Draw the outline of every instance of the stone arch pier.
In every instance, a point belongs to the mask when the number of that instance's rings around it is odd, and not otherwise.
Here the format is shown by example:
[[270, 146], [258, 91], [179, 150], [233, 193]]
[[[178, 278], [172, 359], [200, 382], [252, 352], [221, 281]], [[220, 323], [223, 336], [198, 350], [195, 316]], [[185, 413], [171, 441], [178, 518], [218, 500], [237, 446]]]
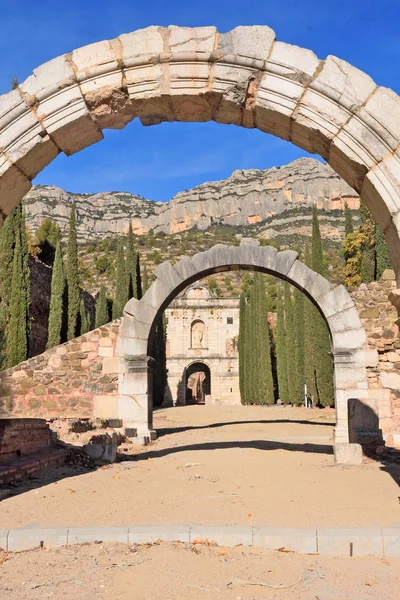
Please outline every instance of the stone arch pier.
[[0, 97], [0, 207], [2, 219], [9, 214], [30, 188], [32, 179], [62, 151], [69, 156], [102, 139], [102, 129], [120, 129], [137, 116], [145, 126], [168, 121], [211, 121], [258, 129], [289, 141], [311, 153], [319, 154], [357, 191], [386, 235], [394, 268], [400, 284], [400, 98], [390, 89], [377, 86], [369, 76], [334, 55], [321, 61], [312, 51], [277, 41], [273, 30], [265, 26], [239, 27], [226, 33], [219, 33], [215, 27], [188, 28], [172, 27], [151, 27], [79, 48], [37, 67], [31, 76], [14, 90]]
[[[297, 252], [286, 250], [279, 252], [273, 247], [246, 242], [238, 246], [217, 245], [207, 251], [182, 259], [174, 265], [166, 261], [155, 269], [155, 280], [141, 300], [131, 299], [126, 305], [117, 345], [119, 360], [119, 391], [116, 417], [122, 419], [127, 433], [135, 431], [139, 435], [151, 438], [155, 436], [152, 426], [152, 367], [153, 359], [149, 356], [151, 341], [155, 326], [163, 311], [178, 294], [189, 285], [202, 278], [215, 273], [239, 269], [255, 271], [273, 275], [291, 283], [305, 293], [317, 307], [327, 322], [331, 337], [331, 345], [334, 363], [335, 402], [336, 412], [335, 444], [337, 459], [347, 461], [340, 454], [358, 452], [361, 460], [360, 448], [354, 442], [362, 441], [363, 434], [367, 432], [370, 438], [378, 434], [378, 429], [373, 433], [370, 424], [374, 413], [368, 388], [367, 367], [376, 365], [378, 360], [377, 350], [366, 349], [367, 337], [352, 299], [342, 285], [335, 286], [297, 260]], [[358, 405], [364, 407], [365, 427], [359, 416], [356, 428], [349, 425], [349, 406], [360, 416]]]

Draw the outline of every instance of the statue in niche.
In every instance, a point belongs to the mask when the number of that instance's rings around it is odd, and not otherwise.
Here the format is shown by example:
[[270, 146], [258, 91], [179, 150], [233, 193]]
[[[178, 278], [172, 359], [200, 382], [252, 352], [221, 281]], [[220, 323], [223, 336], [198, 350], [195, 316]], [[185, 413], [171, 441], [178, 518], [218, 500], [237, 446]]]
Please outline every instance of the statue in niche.
[[191, 348], [203, 348], [204, 341], [205, 335], [205, 323], [201, 321], [197, 321], [192, 324], [191, 335]]

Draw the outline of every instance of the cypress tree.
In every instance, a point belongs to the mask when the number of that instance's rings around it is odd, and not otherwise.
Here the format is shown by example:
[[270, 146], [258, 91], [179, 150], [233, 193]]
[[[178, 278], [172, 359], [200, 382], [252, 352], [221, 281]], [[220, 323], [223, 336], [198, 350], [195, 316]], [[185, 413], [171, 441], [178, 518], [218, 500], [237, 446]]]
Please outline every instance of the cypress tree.
[[7, 368], [11, 367], [25, 360], [27, 356], [27, 328], [26, 291], [23, 286], [24, 276], [24, 259], [22, 254], [21, 241], [21, 236], [17, 232], [13, 262], [13, 266], [11, 286], [10, 313], [10, 318], [7, 339]]
[[96, 304], [95, 325], [96, 328], [100, 327], [108, 322], [108, 311], [106, 290], [103, 284], [100, 289]]
[[126, 269], [126, 265], [124, 255], [124, 250], [122, 241], [120, 241], [118, 245], [117, 263], [116, 286], [115, 299], [113, 305], [113, 311], [112, 318], [116, 319], [121, 317], [125, 306], [128, 300], [128, 290]]
[[126, 262], [126, 266], [128, 285], [128, 299], [133, 297], [138, 298], [137, 287], [137, 262], [138, 262], [134, 248], [134, 240], [132, 226], [130, 222], [127, 240]]
[[256, 273], [254, 279], [255, 317], [255, 325], [254, 329], [255, 339], [255, 345], [253, 350], [253, 354], [255, 366], [254, 371], [256, 388], [254, 401], [259, 404], [274, 404], [274, 385], [272, 371], [270, 337], [270, 327], [268, 317], [268, 309], [264, 278], [260, 273]]
[[76, 210], [75, 205], [72, 205], [70, 214], [69, 227], [69, 232], [67, 252], [67, 277], [68, 299], [68, 340], [72, 339], [78, 335], [78, 317], [80, 309], [80, 296], [79, 277], [78, 254], [76, 228]]
[[346, 202], [345, 204], [344, 212], [345, 226], [345, 237], [350, 234], [353, 233], [354, 230], [352, 218], [352, 212], [350, 208], [348, 206]]
[[295, 330], [293, 301], [292, 301], [290, 285], [286, 282], [284, 286], [285, 322], [286, 338], [286, 364], [287, 376], [288, 402], [295, 403], [296, 399], [296, 372], [293, 366], [295, 359]]
[[149, 280], [147, 268], [146, 264], [144, 264], [143, 273], [143, 283], [142, 281], [140, 273], [140, 258], [139, 253], [137, 253], [138, 275], [137, 279], [138, 285], [138, 299], [141, 299], [144, 294], [145, 294], [149, 287]]
[[285, 316], [284, 305], [282, 297], [282, 286], [279, 284], [277, 298], [277, 320], [276, 343], [276, 355], [277, 367], [278, 385], [279, 397], [281, 401], [286, 402], [288, 401], [288, 391], [287, 368], [287, 356], [286, 341]]
[[378, 225], [376, 225], [376, 242], [375, 246], [376, 252], [376, 279], [379, 280], [382, 276], [384, 270], [393, 268], [392, 266], [388, 248], [386, 240], [384, 234]]
[[242, 292], [240, 297], [239, 320], [238, 352], [239, 354], [239, 385], [241, 400], [244, 404], [245, 395], [246, 375], [245, 369], [246, 355], [245, 357], [247, 347], [246, 342], [246, 299], [244, 293]]
[[166, 322], [164, 314], [159, 319], [156, 328], [152, 345], [151, 355], [155, 360], [153, 379], [153, 397], [155, 406], [161, 406], [163, 402], [165, 389], [167, 382], [166, 353]]
[[[303, 303], [304, 301], [304, 315], [305, 337], [305, 355], [307, 359], [305, 362], [305, 382], [307, 386], [307, 393], [310, 398], [314, 399], [316, 398], [315, 377], [314, 360], [313, 351], [312, 336], [317, 310], [309, 298], [304, 296]], [[309, 244], [306, 244], [304, 255], [304, 261], [305, 265], [311, 268], [311, 256]]]
[[296, 289], [294, 293], [294, 311], [295, 333], [295, 351], [296, 383], [296, 400], [297, 404], [302, 404], [304, 400], [305, 368], [305, 325], [304, 302], [304, 294], [300, 290]]
[[[311, 319], [309, 323], [310, 328], [314, 374], [314, 399], [318, 405], [327, 406], [332, 404], [334, 396], [333, 385], [333, 374], [332, 361], [330, 353], [331, 349], [328, 328], [320, 312], [314, 307], [314, 311], [310, 311]], [[311, 268], [319, 274], [324, 274], [324, 266], [321, 239], [317, 215], [315, 210], [315, 219], [313, 214], [312, 249], [311, 256]]]
[[79, 335], [83, 335], [88, 332], [90, 328], [88, 318], [88, 316], [86, 312], [83, 298], [82, 297], [80, 301], [79, 322], [80, 328]]
[[375, 244], [375, 233], [376, 225], [371, 214], [365, 205], [361, 203], [360, 208], [360, 213], [361, 223], [360, 230], [364, 238], [361, 256], [360, 269], [361, 281], [367, 283], [374, 281], [376, 269]]
[[55, 259], [53, 267], [51, 287], [51, 291], [50, 308], [48, 322], [48, 338], [46, 348], [49, 349], [61, 343], [61, 333], [63, 321], [64, 295], [66, 283], [62, 256], [61, 243], [57, 241]]
[[6, 335], [10, 317], [11, 286], [13, 269], [13, 262], [15, 243], [15, 217], [17, 209], [15, 209], [6, 219], [3, 227], [0, 231], [0, 319], [1, 341], [0, 349], [1, 351], [1, 366], [4, 366], [6, 359]]

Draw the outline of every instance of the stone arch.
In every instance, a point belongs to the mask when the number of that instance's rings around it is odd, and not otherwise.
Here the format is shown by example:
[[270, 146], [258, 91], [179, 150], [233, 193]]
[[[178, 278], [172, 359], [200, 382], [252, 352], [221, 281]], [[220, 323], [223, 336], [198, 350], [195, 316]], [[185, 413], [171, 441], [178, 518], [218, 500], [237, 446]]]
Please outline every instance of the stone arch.
[[131, 299], [125, 307], [118, 345], [118, 353], [121, 360], [121, 372], [119, 376], [119, 416], [128, 428], [136, 429], [141, 435], [151, 435], [152, 430], [151, 383], [151, 359], [148, 355], [155, 324], [162, 313], [174, 298], [190, 284], [214, 273], [241, 269], [261, 272], [273, 275], [287, 281], [298, 288], [310, 298], [326, 320], [331, 336], [331, 344], [334, 361], [335, 400], [336, 414], [335, 443], [341, 445], [356, 441], [355, 432], [349, 431], [348, 412], [348, 400], [353, 399], [368, 406], [369, 399], [366, 367], [377, 364], [377, 352], [365, 349], [367, 338], [354, 303], [343, 285], [335, 286], [297, 260], [298, 253], [291, 250], [278, 251], [271, 246], [261, 246], [256, 242], [246, 242], [238, 246], [217, 245], [207, 251], [198, 253], [192, 257], [184, 257], [174, 265], [166, 261], [154, 269], [155, 280], [141, 300]]
[[172, 27], [151, 27], [83, 47], [41, 65], [16, 89], [0, 97], [0, 208], [3, 216], [8, 215], [30, 188], [32, 179], [61, 152], [70, 155], [102, 139], [102, 129], [120, 129], [137, 116], [145, 126], [168, 121], [211, 121], [259, 129], [287, 140], [311, 153], [318, 153], [358, 192], [385, 233], [397, 278], [400, 284], [400, 99], [392, 90], [377, 86], [369, 76], [339, 58], [332, 56], [320, 61], [312, 51], [278, 41], [273, 30], [265, 26], [239, 27], [222, 35], [214, 27], [189, 28]]

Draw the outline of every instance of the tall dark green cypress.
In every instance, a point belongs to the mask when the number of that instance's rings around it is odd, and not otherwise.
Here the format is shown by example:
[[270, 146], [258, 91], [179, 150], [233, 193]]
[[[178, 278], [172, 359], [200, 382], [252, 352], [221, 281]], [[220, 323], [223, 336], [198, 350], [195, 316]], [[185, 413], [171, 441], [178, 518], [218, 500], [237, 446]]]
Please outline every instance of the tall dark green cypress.
[[7, 332], [10, 316], [11, 287], [13, 268], [13, 262], [15, 243], [15, 217], [18, 209], [15, 209], [6, 219], [3, 227], [0, 231], [0, 326], [1, 336], [0, 349], [1, 353], [0, 360], [0, 367], [4, 367], [6, 363], [6, 342]]
[[[314, 308], [314, 311], [310, 311], [314, 316], [310, 325], [312, 328], [311, 333], [312, 355], [314, 370], [315, 393], [314, 400], [318, 405], [325, 406], [331, 405], [334, 399], [333, 376], [333, 371], [330, 340], [329, 332], [325, 321], [318, 309]], [[324, 275], [324, 265], [321, 238], [317, 214], [315, 209], [315, 219], [313, 214], [312, 244], [311, 261], [311, 267], [315, 272]]]
[[134, 239], [132, 227], [132, 223], [129, 223], [129, 229], [127, 239], [126, 262], [126, 268], [128, 284], [128, 299], [133, 297], [138, 298], [137, 287], [137, 258], [134, 247]]
[[63, 321], [64, 300], [64, 296], [66, 284], [65, 277], [61, 246], [60, 240], [58, 241], [56, 247], [56, 252], [53, 267], [51, 287], [51, 294], [49, 315], [48, 322], [48, 338], [46, 348], [49, 349], [61, 343], [61, 333]]
[[149, 283], [149, 278], [146, 264], [144, 264], [143, 271], [143, 282], [142, 280], [140, 272], [140, 257], [139, 253], [137, 253], [138, 275], [137, 279], [138, 285], [138, 299], [141, 299], [148, 289], [150, 284]]
[[241, 399], [243, 404], [245, 396], [246, 373], [245, 369], [246, 353], [246, 299], [243, 291], [240, 297], [239, 320], [238, 352], [239, 356], [239, 386]]
[[83, 335], [87, 333], [89, 331], [90, 327], [88, 316], [86, 312], [85, 306], [83, 297], [82, 299], [81, 297], [80, 303], [79, 320], [80, 328], [79, 335]]
[[80, 310], [80, 295], [79, 276], [78, 255], [76, 225], [76, 210], [75, 205], [72, 205], [70, 213], [69, 226], [69, 233], [67, 251], [67, 278], [68, 300], [68, 340], [72, 339], [78, 335], [78, 317]]
[[95, 326], [96, 328], [100, 327], [105, 324], [109, 321], [108, 314], [107, 298], [106, 289], [103, 284], [100, 288], [99, 294], [96, 303]]
[[387, 243], [384, 234], [378, 225], [376, 225], [376, 242], [375, 246], [376, 254], [376, 280], [379, 280], [382, 276], [383, 272], [387, 269], [391, 269], [392, 267], [390, 256]]
[[346, 202], [345, 204], [344, 212], [345, 226], [345, 237], [350, 234], [354, 232], [353, 222], [352, 217], [352, 212], [350, 208], [348, 206]]
[[27, 340], [27, 330], [28, 326], [27, 317], [27, 300], [26, 289], [23, 284], [24, 280], [24, 259], [22, 251], [20, 231], [16, 231], [16, 242], [13, 261], [13, 266], [11, 286], [10, 313], [10, 318], [8, 330], [6, 352], [7, 357], [6, 360], [7, 367], [11, 367], [23, 361], [27, 358], [28, 345]]
[[259, 404], [273, 404], [275, 399], [274, 396], [274, 384], [272, 371], [270, 337], [270, 327], [268, 317], [268, 309], [264, 278], [261, 273], [256, 273], [254, 279], [255, 315], [255, 344], [254, 351], [255, 373], [254, 372], [256, 387], [254, 401]]
[[284, 303], [282, 296], [283, 290], [280, 284], [277, 291], [277, 319], [276, 342], [276, 353], [279, 399], [284, 402], [288, 402], [288, 391], [287, 368], [287, 352], [286, 345], [287, 339], [286, 335]]
[[164, 399], [164, 394], [167, 382], [166, 353], [166, 324], [165, 315], [162, 315], [159, 319], [155, 330], [151, 353], [150, 354], [155, 360], [153, 379], [153, 397], [155, 406], [161, 406]]
[[128, 286], [123, 244], [121, 240], [118, 245], [117, 261], [116, 288], [115, 299], [113, 305], [113, 311], [112, 318], [116, 319], [121, 317], [126, 304], [128, 300]]
[[286, 362], [287, 378], [288, 398], [288, 402], [295, 403], [296, 399], [296, 372], [293, 367], [295, 359], [295, 335], [294, 312], [293, 301], [291, 295], [291, 289], [289, 284], [285, 282], [284, 287], [285, 322], [286, 336]]
[[305, 368], [305, 324], [304, 301], [304, 295], [300, 290], [296, 289], [294, 293], [294, 314], [295, 336], [295, 352], [296, 384], [296, 404], [302, 404], [304, 400]]

